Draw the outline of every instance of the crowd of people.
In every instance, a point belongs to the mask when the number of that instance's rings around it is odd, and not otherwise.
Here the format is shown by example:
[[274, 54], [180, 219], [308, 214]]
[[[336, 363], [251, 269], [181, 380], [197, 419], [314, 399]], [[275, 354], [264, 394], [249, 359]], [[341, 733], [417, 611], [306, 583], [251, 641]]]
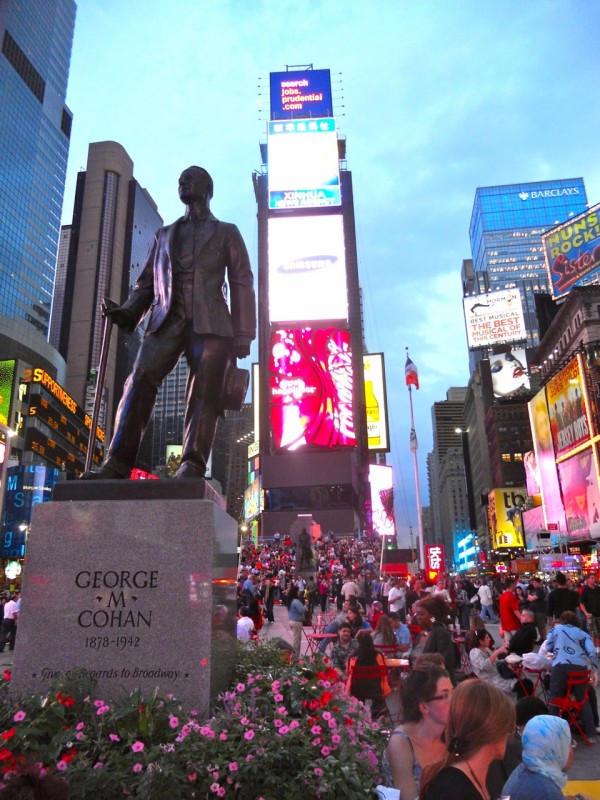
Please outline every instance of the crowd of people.
[[[404, 800], [451, 798], [487, 800], [509, 794], [511, 798], [561, 797], [574, 745], [568, 723], [558, 716], [570, 672], [585, 670], [590, 684], [573, 689], [584, 702], [579, 723], [588, 743], [595, 743], [600, 729], [595, 690], [600, 649], [600, 588], [593, 574], [575, 581], [560, 573], [549, 581], [503, 577], [440, 578], [431, 586], [418, 577], [380, 576], [378, 542], [326, 539], [314, 546], [314, 578], [305, 579], [298, 568], [294, 546], [290, 539], [244, 550], [239, 588], [239, 603], [245, 614], [255, 600], [259, 608], [255, 630], [273, 615], [266, 610], [269, 597], [287, 606], [293, 653], [300, 657], [303, 624], [310, 613], [328, 614], [319, 650], [326, 655], [351, 694], [371, 703], [372, 715], [385, 714], [389, 694], [399, 694], [399, 724], [392, 730], [383, 759], [384, 782]], [[533, 694], [534, 684], [517, 665], [533, 655], [544, 674], [546, 702]], [[386, 666], [386, 654], [409, 659], [410, 668], [398, 681]], [[500, 641], [496, 643], [486, 624], [498, 624]], [[367, 670], [372, 689], [365, 689], [365, 682], [354, 678]]]

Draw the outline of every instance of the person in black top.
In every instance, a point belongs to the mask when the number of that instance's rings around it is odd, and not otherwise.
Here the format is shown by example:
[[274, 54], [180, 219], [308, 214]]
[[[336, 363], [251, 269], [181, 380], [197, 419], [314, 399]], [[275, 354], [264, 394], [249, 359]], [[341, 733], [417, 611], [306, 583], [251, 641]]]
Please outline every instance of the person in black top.
[[535, 616], [535, 622], [539, 632], [540, 644], [546, 637], [546, 626], [547, 622], [546, 613], [546, 599], [541, 580], [538, 578], [533, 578], [527, 589], [526, 594], [526, 598], [528, 602], [528, 608], [534, 612]]
[[444, 740], [448, 750], [444, 758], [425, 770], [420, 783], [419, 800], [490, 800], [490, 795], [486, 782], [489, 767], [492, 761], [504, 758], [508, 737], [514, 732], [516, 717], [513, 702], [505, 693], [485, 681], [469, 680], [461, 683], [453, 692]]
[[533, 647], [537, 639], [537, 628], [535, 622], [535, 613], [530, 609], [522, 609], [521, 616], [522, 626], [514, 634], [508, 644], [509, 652], [514, 653], [520, 656], [533, 651]]
[[600, 648], [600, 586], [597, 585], [595, 574], [591, 574], [586, 578], [586, 583], [580, 596], [580, 608], [586, 618], [588, 631], [592, 638], [597, 649]]
[[558, 620], [563, 611], [571, 611], [576, 612], [579, 604], [579, 598], [577, 592], [568, 588], [566, 576], [561, 572], [557, 572], [555, 580], [556, 587], [548, 594], [546, 609], [547, 617], [550, 619]]

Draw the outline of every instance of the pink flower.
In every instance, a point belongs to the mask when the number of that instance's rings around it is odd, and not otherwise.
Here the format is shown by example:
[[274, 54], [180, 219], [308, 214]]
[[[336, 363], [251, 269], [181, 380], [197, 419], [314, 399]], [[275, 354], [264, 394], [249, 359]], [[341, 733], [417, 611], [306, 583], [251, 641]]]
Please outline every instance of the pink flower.
[[179, 724], [179, 719], [175, 716], [170, 714], [169, 719], [169, 726], [173, 729], [177, 728]]
[[255, 736], [255, 734], [253, 730], [249, 730], [245, 732], [244, 737], [245, 739], [249, 741], [253, 739]]
[[281, 727], [278, 732], [280, 735], [284, 735], [288, 733], [289, 731], [289, 727], [284, 725], [284, 726]]
[[250, 723], [249, 719], [245, 716], [244, 716], [240, 718], [240, 723], [244, 726], [248, 726]]
[[252, 761], [254, 757], [253, 754], [249, 753], [250, 754], [247, 754], [245, 758], [246, 762], [248, 762]]
[[136, 752], [140, 752], [144, 750], [144, 743], [140, 741], [135, 741], [131, 747], [132, 751], [138, 753]]
[[210, 790], [214, 793], [218, 793], [220, 786], [218, 783], [215, 782], [210, 785]]
[[195, 772], [193, 773], [191, 773], [186, 776], [189, 781], [192, 782], [196, 781], [197, 777], [197, 773]]
[[231, 772], [234, 772], [238, 770], [238, 763], [234, 761], [235, 762], [230, 762], [228, 767]]
[[275, 702], [282, 702], [284, 699], [283, 695], [279, 693], [278, 693], [274, 695], [274, 698]]
[[325, 757], [327, 757], [330, 753], [331, 751], [329, 747], [327, 746], [323, 746], [321, 749], [321, 754]]
[[82, 721], [83, 722], [79, 722], [76, 726], [76, 730], [80, 731], [81, 730], [85, 727], [85, 723]]
[[107, 710], [108, 712], [110, 707], [107, 705], [103, 705], [99, 707], [98, 706], [97, 715], [101, 715], [107, 712]]
[[313, 735], [317, 735], [320, 734], [322, 730], [320, 726], [316, 725], [315, 725], [311, 728], [311, 732]]
[[324, 773], [323, 771], [324, 770], [319, 767], [315, 767], [314, 770], [315, 775], [318, 777], [322, 777]]
[[81, 741], [85, 739], [85, 734], [80, 731], [75, 734], [75, 738], [79, 741]]
[[57, 762], [56, 766], [57, 770], [62, 771], [66, 771], [68, 766], [67, 762], [62, 759]]
[[282, 726], [284, 724], [282, 720], [278, 719], [275, 719], [273, 725], [278, 728]]
[[142, 771], [143, 767], [143, 765], [142, 764], [138, 762], [139, 763], [135, 763], [133, 767], [133, 772], [138, 773]]
[[217, 794], [220, 797], [224, 797], [226, 793], [226, 791], [224, 787], [219, 787]]
[[242, 692], [246, 689], [245, 684], [241, 683], [238, 683], [236, 687], [236, 688], [238, 692]]
[[222, 741], [227, 741], [228, 739], [228, 737], [226, 733], [225, 732], [221, 732], [219, 736], [219, 739]]
[[334, 744], [337, 744], [341, 742], [341, 737], [337, 734], [333, 734], [335, 735], [332, 735], [331, 739]]
[[117, 735], [113, 733], [112, 733], [110, 734], [109, 735], [109, 739], [114, 742], [118, 742], [120, 741], [120, 737]]
[[14, 714], [13, 719], [14, 722], [20, 722], [24, 720], [27, 714], [23, 711], [19, 711]]
[[292, 730], [298, 727], [300, 727], [300, 723], [298, 720], [294, 719], [289, 724], [289, 729]]
[[287, 709], [284, 707], [286, 706], [281, 706], [277, 708], [277, 713], [283, 716], [286, 716], [287, 714]]
[[98, 761], [93, 765], [93, 769], [99, 769], [103, 767], [104, 766], [103, 762]]
[[322, 713], [322, 718], [327, 721], [330, 719], [331, 719], [331, 713], [328, 711], [326, 711]]
[[102, 700], [97, 700], [93, 702], [95, 703], [94, 704], [97, 708], [105, 705], [105, 702]]
[[200, 665], [203, 667], [207, 666], [207, 662], [208, 663], [206, 658], [202, 658], [200, 662]]

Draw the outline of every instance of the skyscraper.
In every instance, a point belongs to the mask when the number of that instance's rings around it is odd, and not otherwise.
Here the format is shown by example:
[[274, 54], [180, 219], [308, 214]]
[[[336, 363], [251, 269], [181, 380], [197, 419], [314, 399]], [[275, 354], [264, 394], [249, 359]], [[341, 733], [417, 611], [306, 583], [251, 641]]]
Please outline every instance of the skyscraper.
[[0, 140], [3, 144], [0, 148], [0, 315], [24, 319], [44, 336], [48, 333], [72, 116], [65, 103], [76, 8], [75, 0], [1, 0], [0, 5]]
[[583, 178], [572, 179], [524, 183], [510, 185], [478, 188], [476, 192], [469, 233], [472, 253], [472, 266], [467, 261], [463, 266], [463, 294], [490, 290], [520, 288], [527, 336], [525, 347], [538, 347], [540, 338], [535, 310], [534, 294], [550, 290], [540, 235], [556, 224], [580, 213], [586, 209], [587, 201]]
[[[154, 234], [163, 222], [151, 197], [133, 178], [133, 162], [122, 146], [114, 141], [90, 144], [86, 171], [78, 174], [72, 226], [63, 228], [59, 264], [50, 338], [68, 364], [67, 391], [90, 413], [94, 395], [94, 372], [99, 366], [103, 324], [101, 304], [105, 296], [119, 303], [125, 300], [141, 272]], [[139, 343], [139, 332], [129, 336], [114, 330], [107, 367], [102, 415], [98, 423], [110, 433], [110, 427], [125, 378], [129, 372]]]

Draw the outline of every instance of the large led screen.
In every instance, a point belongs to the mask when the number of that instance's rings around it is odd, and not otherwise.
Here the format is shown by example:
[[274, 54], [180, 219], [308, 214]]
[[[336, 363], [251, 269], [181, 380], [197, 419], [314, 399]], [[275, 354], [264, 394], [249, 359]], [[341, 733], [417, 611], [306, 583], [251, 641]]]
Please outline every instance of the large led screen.
[[269, 208], [274, 210], [336, 206], [341, 206], [341, 198], [337, 136], [334, 118], [313, 119], [269, 123], [268, 158]]
[[542, 236], [545, 259], [553, 295], [555, 299], [564, 296], [575, 285], [581, 283], [585, 277], [597, 272], [600, 267], [600, 204], [571, 219], [567, 223], [553, 228]]
[[541, 389], [528, 405], [534, 449], [533, 456], [526, 454], [525, 463], [526, 470], [535, 473], [529, 480], [534, 480], [541, 489], [546, 529], [550, 525], [564, 531], [566, 526], [564, 508], [562, 504], [555, 459], [555, 455], [545, 390]]
[[589, 447], [568, 459], [558, 464], [558, 469], [566, 517], [566, 526], [570, 539], [600, 539], [600, 493], [598, 485], [598, 476], [593, 448]]
[[323, 320], [347, 320], [347, 292], [343, 221], [341, 215], [325, 216], [299, 216], [269, 219], [268, 225], [269, 295], [269, 314], [271, 322], [297, 322]]
[[373, 530], [380, 535], [395, 535], [395, 523], [393, 511], [393, 468], [385, 465], [371, 465], [369, 467], [369, 481], [371, 489], [371, 495]]
[[298, 118], [321, 117], [333, 116], [330, 70], [311, 70], [276, 72], [270, 74], [270, 115], [272, 120]]
[[589, 440], [591, 435], [590, 426], [590, 419], [583, 391], [583, 371], [579, 356], [575, 356], [569, 364], [549, 381], [546, 388], [552, 438], [557, 458]]
[[365, 401], [367, 424], [368, 450], [389, 452], [389, 441], [384, 364], [383, 353], [363, 354], [364, 385], [365, 389]]
[[0, 423], [5, 426], [8, 426], [13, 387], [15, 368], [15, 359], [0, 361]]
[[498, 398], [511, 396], [523, 389], [530, 390], [530, 379], [527, 364], [526, 351], [522, 348], [515, 349], [508, 347], [501, 352], [489, 356], [492, 387], [494, 396]]
[[521, 297], [519, 289], [507, 289], [463, 298], [464, 314], [469, 349], [478, 348], [506, 342], [524, 341], [527, 337], [523, 314]]
[[270, 413], [273, 442], [276, 449], [293, 450], [308, 445], [327, 448], [356, 445], [353, 411], [353, 374], [349, 332], [333, 328], [317, 330], [305, 328], [299, 330], [275, 330], [271, 336], [270, 367]]

